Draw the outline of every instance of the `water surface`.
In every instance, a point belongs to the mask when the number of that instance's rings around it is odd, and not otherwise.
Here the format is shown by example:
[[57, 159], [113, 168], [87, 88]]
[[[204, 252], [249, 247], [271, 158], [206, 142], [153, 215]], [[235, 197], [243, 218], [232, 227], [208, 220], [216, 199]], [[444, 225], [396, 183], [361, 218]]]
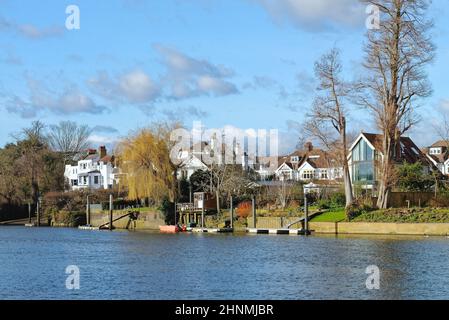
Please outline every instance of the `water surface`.
[[[7, 227], [0, 227], [0, 299], [360, 299], [449, 299], [449, 238], [376, 237], [364, 236], [350, 237], [316, 236], [305, 237], [299, 236], [185, 234], [169, 235], [145, 232], [105, 231], [88, 231], [75, 229]], [[367, 277], [365, 270], [368, 265], [377, 265], [381, 271], [381, 290], [367, 290], [365, 284]], [[70, 265], [77, 265], [80, 270], [80, 290], [67, 290], [65, 284], [67, 276], [65, 269]]]

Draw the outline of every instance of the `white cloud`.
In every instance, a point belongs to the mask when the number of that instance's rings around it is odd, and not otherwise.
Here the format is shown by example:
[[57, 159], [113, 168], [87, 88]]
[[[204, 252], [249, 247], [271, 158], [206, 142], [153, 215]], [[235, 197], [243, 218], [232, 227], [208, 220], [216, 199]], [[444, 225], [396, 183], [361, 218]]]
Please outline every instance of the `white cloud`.
[[222, 65], [213, 64], [206, 60], [193, 58], [175, 49], [164, 46], [156, 43], [153, 47], [159, 54], [166, 69], [166, 73], [163, 77], [163, 83], [169, 87], [166, 98], [181, 99], [205, 95], [222, 96], [239, 93], [235, 84], [228, 80], [233, 76], [234, 72], [230, 69]]
[[57, 93], [49, 90], [43, 83], [29, 77], [27, 77], [27, 86], [29, 90], [29, 96], [26, 100], [15, 95], [9, 96], [6, 103], [6, 110], [11, 113], [16, 113], [25, 118], [31, 118], [36, 116], [41, 111], [46, 110], [56, 114], [73, 114], [77, 113], [100, 114], [107, 110], [106, 107], [97, 105], [90, 97], [84, 94], [75, 86], [70, 86], [61, 92]]
[[9, 21], [3, 17], [0, 16], [0, 31], [10, 31], [18, 34], [24, 37], [31, 39], [39, 39], [51, 37], [58, 37], [64, 35], [64, 28], [61, 26], [39, 27], [35, 25], [31, 24], [21, 24]]
[[122, 101], [123, 99], [131, 103], [140, 103], [149, 102], [155, 99], [159, 94], [159, 89], [157, 84], [142, 70], [135, 70], [124, 74], [112, 79], [107, 72], [100, 72], [94, 77], [88, 80], [89, 87], [96, 93], [107, 99], [117, 101]]
[[299, 27], [312, 31], [327, 30], [342, 26], [356, 26], [361, 25], [366, 18], [363, 7], [359, 1], [353, 0], [250, 0], [262, 6], [276, 23], [281, 24], [287, 21]]
[[38, 28], [37, 26], [29, 24], [22, 24], [24, 25], [20, 25], [16, 26], [16, 31], [27, 38], [36, 39], [51, 37], [55, 37], [60, 36], [64, 33], [64, 29], [61, 27], [56, 27], [58, 26], [43, 28]]

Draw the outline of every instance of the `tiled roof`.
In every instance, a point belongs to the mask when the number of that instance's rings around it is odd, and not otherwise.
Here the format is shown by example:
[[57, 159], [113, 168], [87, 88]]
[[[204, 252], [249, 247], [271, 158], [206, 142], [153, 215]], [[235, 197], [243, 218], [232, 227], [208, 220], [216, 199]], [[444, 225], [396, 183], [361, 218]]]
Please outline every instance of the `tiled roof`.
[[[420, 162], [426, 165], [431, 165], [430, 162], [421, 150], [416, 145], [410, 138], [404, 136], [400, 138], [401, 150], [399, 159], [396, 159], [397, 162], [401, 162], [405, 161], [409, 163], [413, 163]], [[383, 136], [380, 134], [362, 133], [369, 142], [374, 146], [377, 151], [382, 152], [383, 146]]]

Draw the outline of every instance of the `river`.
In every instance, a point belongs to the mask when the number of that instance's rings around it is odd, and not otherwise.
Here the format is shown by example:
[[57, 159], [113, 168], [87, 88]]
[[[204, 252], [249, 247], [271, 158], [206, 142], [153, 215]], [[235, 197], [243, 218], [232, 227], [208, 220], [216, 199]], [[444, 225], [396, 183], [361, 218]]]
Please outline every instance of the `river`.
[[[100, 231], [89, 231], [66, 228], [30, 228], [9, 226], [0, 228], [0, 299], [222, 299], [445, 299], [449, 299], [449, 238], [443, 238], [368, 236], [290, 236], [230, 234], [186, 234], [166, 235], [152, 232]], [[368, 290], [365, 283], [368, 276], [365, 272], [369, 265], [376, 265], [380, 271], [380, 289]], [[80, 273], [79, 289], [72, 290], [66, 289], [66, 268], [71, 265], [77, 266]]]

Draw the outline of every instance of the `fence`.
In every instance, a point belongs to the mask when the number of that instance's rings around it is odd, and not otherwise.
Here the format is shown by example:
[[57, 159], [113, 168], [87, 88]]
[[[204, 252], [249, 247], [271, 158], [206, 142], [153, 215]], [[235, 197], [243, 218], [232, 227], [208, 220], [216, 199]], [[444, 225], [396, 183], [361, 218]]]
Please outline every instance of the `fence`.
[[[434, 199], [435, 194], [432, 192], [391, 192], [389, 199], [389, 207], [397, 208], [410, 206], [411, 207], [426, 206], [430, 205], [431, 200]], [[375, 204], [378, 198], [373, 197], [373, 203]]]

